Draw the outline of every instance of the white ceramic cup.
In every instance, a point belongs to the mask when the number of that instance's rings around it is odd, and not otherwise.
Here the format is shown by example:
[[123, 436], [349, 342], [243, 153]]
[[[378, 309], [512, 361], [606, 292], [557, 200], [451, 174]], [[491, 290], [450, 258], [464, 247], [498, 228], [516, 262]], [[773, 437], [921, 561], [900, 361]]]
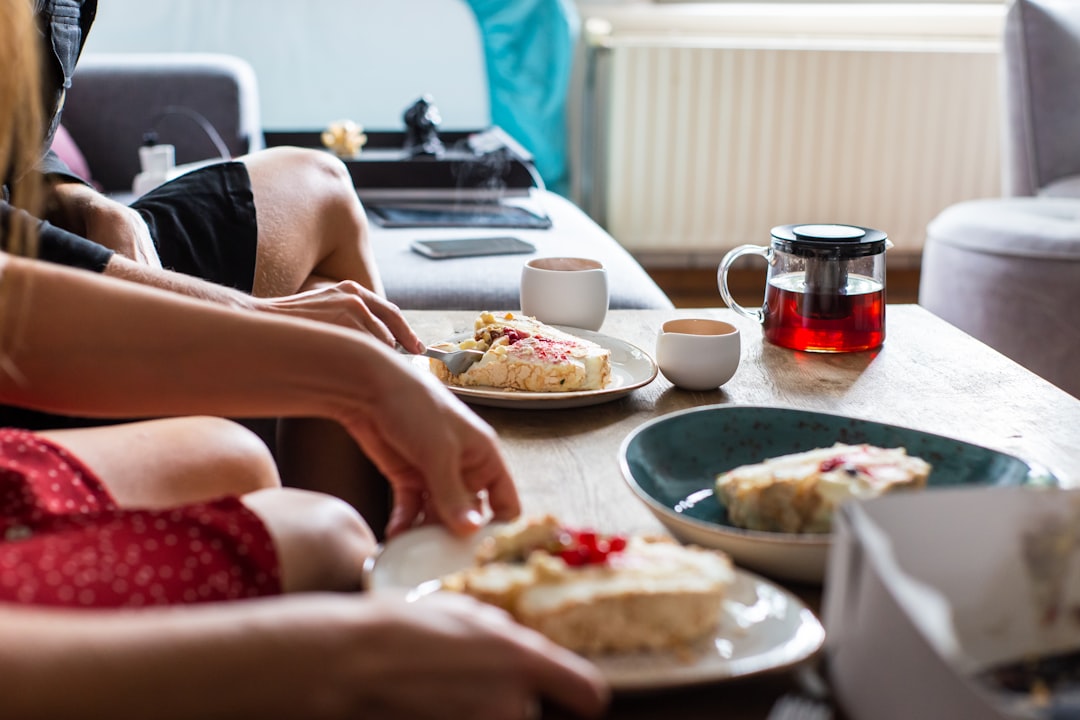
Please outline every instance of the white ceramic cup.
[[739, 330], [732, 324], [717, 320], [701, 318], [683, 318], [666, 321], [662, 326], [657, 339], [656, 355], [659, 367], [664, 376], [676, 386], [688, 390], [708, 390], [717, 388], [730, 380], [735, 373], [740, 361], [741, 345]]
[[598, 260], [572, 257], [546, 257], [531, 259], [523, 266], [520, 287], [520, 303], [523, 314], [531, 316], [546, 324], [567, 326], [596, 331], [603, 325], [609, 305], [609, 290], [607, 272]]

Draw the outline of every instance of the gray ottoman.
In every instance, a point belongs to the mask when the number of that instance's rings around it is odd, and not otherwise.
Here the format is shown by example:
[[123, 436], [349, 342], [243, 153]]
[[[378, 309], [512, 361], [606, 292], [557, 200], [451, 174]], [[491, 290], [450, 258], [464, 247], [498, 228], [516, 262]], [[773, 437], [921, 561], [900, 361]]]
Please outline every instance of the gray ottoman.
[[1080, 397], [1080, 199], [1021, 197], [967, 201], [948, 208], [930, 222], [922, 259], [919, 304], [1075, 396]]
[[[670, 309], [673, 303], [626, 249], [570, 201], [552, 192], [534, 190], [529, 207], [543, 210], [553, 221], [550, 229], [519, 230], [467, 228], [387, 228], [371, 223], [371, 241], [389, 299], [403, 309], [511, 310], [520, 309], [519, 289], [522, 266], [531, 258], [549, 256], [585, 257], [599, 261], [607, 268], [611, 309]], [[417, 238], [479, 237], [484, 236], [512, 235], [531, 242], [537, 249], [537, 253], [433, 260], [410, 251], [410, 243]]]

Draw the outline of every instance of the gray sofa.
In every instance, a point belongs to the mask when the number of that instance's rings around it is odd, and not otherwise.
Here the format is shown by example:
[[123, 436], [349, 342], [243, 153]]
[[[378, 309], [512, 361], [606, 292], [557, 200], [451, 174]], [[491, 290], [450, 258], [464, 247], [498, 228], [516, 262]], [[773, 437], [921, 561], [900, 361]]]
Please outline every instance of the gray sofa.
[[226, 155], [237, 156], [263, 147], [257, 84], [252, 67], [240, 58], [218, 54], [153, 54], [87, 54], [80, 60], [65, 104], [63, 123], [87, 161], [94, 181], [105, 191], [118, 196], [130, 192], [134, 177], [139, 171], [138, 149], [147, 133], [152, 131], [160, 142], [175, 145], [178, 165]]
[[[139, 166], [137, 150], [147, 132], [153, 131], [160, 142], [176, 145], [176, 162], [182, 164], [226, 155], [235, 156], [264, 147], [264, 138], [259, 118], [258, 89], [254, 72], [246, 61], [226, 55], [192, 54], [88, 54], [81, 60], [65, 107], [64, 125], [84, 155], [94, 180], [107, 192], [119, 196], [128, 195]], [[523, 255], [431, 261], [407, 250], [410, 240], [423, 234], [417, 230], [387, 230], [373, 226], [372, 239], [389, 298], [404, 309], [516, 309], [518, 280], [522, 263], [529, 257]], [[673, 304], [637, 262], [618, 242], [567, 200], [551, 193], [535, 190], [533, 198], [554, 220], [550, 230], [514, 231], [537, 245], [539, 255], [576, 255], [600, 260], [608, 269], [612, 308], [670, 308]], [[499, 230], [451, 231], [459, 235], [512, 234]]]
[[1080, 316], [1075, 309], [1080, 306], [1080, 132], [1080, 3], [1075, 0], [1014, 0], [1007, 11], [1003, 41], [1002, 76], [1004, 102], [1005, 164], [1002, 171], [1007, 197], [970, 200], [944, 209], [928, 226], [922, 261], [918, 303], [1072, 394], [1080, 398]]

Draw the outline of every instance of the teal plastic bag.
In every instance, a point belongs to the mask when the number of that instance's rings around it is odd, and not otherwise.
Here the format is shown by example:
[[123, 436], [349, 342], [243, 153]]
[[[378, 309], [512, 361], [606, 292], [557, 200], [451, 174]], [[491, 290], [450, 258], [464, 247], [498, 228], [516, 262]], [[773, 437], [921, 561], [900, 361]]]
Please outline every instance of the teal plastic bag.
[[534, 155], [536, 168], [548, 189], [566, 195], [568, 188], [566, 105], [575, 47], [580, 31], [580, 18], [572, 0], [467, 0], [477, 18], [483, 41], [489, 88], [492, 123], [502, 128]]

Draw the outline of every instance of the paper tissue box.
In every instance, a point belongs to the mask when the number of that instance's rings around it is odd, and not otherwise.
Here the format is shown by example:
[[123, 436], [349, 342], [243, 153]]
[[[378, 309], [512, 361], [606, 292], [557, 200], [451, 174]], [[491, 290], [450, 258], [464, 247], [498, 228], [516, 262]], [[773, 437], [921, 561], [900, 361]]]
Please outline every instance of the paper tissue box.
[[1013, 488], [974, 488], [894, 495], [844, 506], [836, 515], [823, 600], [823, 619], [827, 632], [825, 655], [828, 673], [839, 703], [851, 720], [1063, 719], [1080, 717], [1080, 703], [1066, 691], [1047, 694], [1001, 692], [999, 683], [985, 681], [988, 669], [1080, 651], [1080, 490]]

